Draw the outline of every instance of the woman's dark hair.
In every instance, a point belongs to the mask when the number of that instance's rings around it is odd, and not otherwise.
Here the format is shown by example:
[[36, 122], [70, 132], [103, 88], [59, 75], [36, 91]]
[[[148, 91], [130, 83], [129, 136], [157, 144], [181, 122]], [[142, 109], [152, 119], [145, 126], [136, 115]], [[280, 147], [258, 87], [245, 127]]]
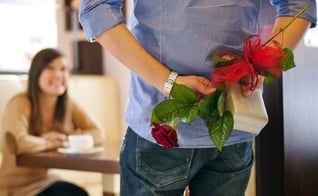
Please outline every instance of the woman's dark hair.
[[[48, 64], [57, 58], [65, 56], [58, 50], [53, 48], [47, 48], [41, 50], [33, 57], [28, 75], [27, 94], [31, 102], [31, 108], [30, 125], [29, 130], [31, 134], [35, 135], [39, 135], [41, 129], [43, 124], [41, 116], [42, 116], [40, 107], [39, 102], [39, 97], [41, 90], [39, 84], [39, 78], [44, 69], [48, 66]], [[54, 124], [62, 125], [64, 121], [66, 108], [67, 104], [67, 90], [60, 97], [59, 95], [57, 102], [54, 114]]]

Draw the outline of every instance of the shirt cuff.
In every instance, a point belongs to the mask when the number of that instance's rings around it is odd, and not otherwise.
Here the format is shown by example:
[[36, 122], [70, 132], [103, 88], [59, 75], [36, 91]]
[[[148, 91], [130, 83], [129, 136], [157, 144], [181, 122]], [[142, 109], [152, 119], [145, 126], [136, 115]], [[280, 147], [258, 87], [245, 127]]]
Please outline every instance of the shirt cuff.
[[95, 41], [95, 40], [97, 36], [120, 23], [124, 23], [125, 19], [120, 10], [118, 11], [111, 10], [108, 4], [99, 4], [92, 8], [88, 7], [84, 7], [80, 10], [79, 15], [79, 20], [87, 37], [87, 38], [90, 42]]

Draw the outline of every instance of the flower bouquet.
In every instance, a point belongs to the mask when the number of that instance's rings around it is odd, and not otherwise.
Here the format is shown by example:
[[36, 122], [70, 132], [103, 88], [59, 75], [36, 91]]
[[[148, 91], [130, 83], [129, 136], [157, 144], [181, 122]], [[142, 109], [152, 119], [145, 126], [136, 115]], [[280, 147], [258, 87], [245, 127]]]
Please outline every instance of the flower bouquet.
[[[263, 44], [261, 42], [260, 35], [252, 35], [245, 40], [243, 53], [238, 55], [227, 51], [219, 52], [212, 56], [212, 60], [218, 65], [211, 73], [211, 82], [215, 84], [217, 90], [213, 93], [203, 98], [197, 96], [196, 92], [186, 86], [174, 83], [170, 95], [173, 99], [168, 99], [161, 102], [153, 109], [151, 118], [152, 126], [152, 135], [155, 139], [157, 143], [167, 148], [178, 147], [178, 135], [177, 126], [181, 123], [185, 123], [189, 125], [198, 117], [203, 119], [207, 125], [210, 138], [220, 152], [225, 143], [230, 136], [233, 129], [257, 133], [267, 124], [268, 118], [261, 94], [256, 88], [259, 81], [259, 76], [265, 77], [264, 83], [269, 83], [280, 77], [283, 72], [295, 67], [293, 52], [289, 49], [280, 47], [282, 45], [272, 40], [283, 31], [310, 6], [308, 4], [282, 29]], [[241, 94], [239, 82], [246, 76], [250, 77], [251, 82], [247, 84], [252, 92], [251, 96], [245, 97]], [[242, 105], [246, 113], [241, 115], [238, 111]], [[273, 47], [267, 44], [273, 41]]]

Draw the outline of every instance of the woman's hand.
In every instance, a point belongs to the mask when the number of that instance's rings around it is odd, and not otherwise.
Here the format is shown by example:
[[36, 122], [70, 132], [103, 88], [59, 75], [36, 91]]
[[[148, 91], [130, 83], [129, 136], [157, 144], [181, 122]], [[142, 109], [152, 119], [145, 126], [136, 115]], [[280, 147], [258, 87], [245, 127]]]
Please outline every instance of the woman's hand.
[[55, 149], [55, 148], [67, 146], [67, 135], [56, 131], [51, 131], [42, 135], [43, 138], [46, 139], [48, 148], [51, 149]]

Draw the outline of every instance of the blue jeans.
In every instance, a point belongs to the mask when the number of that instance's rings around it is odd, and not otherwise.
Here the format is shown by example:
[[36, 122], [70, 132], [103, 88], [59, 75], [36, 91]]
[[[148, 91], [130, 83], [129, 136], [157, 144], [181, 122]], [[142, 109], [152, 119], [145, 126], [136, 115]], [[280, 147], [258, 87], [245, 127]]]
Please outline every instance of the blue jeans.
[[140, 137], [132, 130], [128, 128], [123, 144], [120, 157], [121, 177], [121, 196], [179, 196], [183, 195], [185, 187], [189, 186], [191, 196], [244, 196], [245, 190], [247, 186], [253, 161], [252, 142], [246, 142], [224, 147], [221, 153], [214, 148], [186, 149], [174, 148], [176, 149], [167, 149], [146, 140]]

